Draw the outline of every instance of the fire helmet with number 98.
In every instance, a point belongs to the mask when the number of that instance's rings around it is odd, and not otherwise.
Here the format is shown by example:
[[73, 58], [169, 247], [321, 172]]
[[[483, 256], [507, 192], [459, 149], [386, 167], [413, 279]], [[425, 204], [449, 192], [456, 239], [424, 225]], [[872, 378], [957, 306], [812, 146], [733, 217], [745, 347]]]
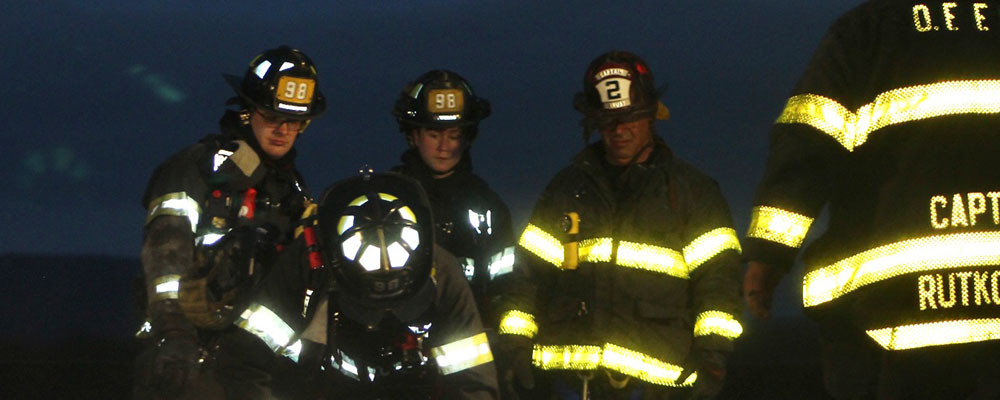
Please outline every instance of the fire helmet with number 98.
[[655, 88], [653, 75], [646, 62], [637, 55], [624, 51], [612, 51], [596, 57], [590, 64], [583, 77], [583, 91], [576, 94], [574, 98], [574, 107], [584, 115], [583, 125], [587, 130], [601, 126], [637, 120], [646, 117], [654, 117], [658, 119], [669, 119], [669, 110], [659, 101], [660, 91]]
[[326, 110], [326, 100], [319, 88], [316, 68], [310, 58], [300, 51], [287, 46], [283, 46], [265, 51], [258, 55], [250, 62], [249, 67], [242, 79], [234, 75], [224, 74], [225, 80], [236, 92], [245, 105], [267, 110], [288, 119], [307, 120], [321, 115]]
[[336, 183], [325, 191], [321, 199], [318, 212], [319, 236], [328, 264], [333, 265], [342, 287], [356, 297], [368, 301], [378, 301], [404, 298], [420, 290], [428, 282], [432, 267], [433, 227], [429, 202], [425, 193], [416, 180], [394, 173], [368, 173]]
[[400, 125], [400, 129], [405, 133], [417, 128], [444, 129], [452, 127], [460, 127], [469, 141], [473, 141], [477, 133], [478, 122], [490, 115], [491, 110], [489, 101], [476, 95], [466, 80], [456, 73], [448, 70], [433, 70], [423, 74], [404, 88], [396, 102], [392, 113]]

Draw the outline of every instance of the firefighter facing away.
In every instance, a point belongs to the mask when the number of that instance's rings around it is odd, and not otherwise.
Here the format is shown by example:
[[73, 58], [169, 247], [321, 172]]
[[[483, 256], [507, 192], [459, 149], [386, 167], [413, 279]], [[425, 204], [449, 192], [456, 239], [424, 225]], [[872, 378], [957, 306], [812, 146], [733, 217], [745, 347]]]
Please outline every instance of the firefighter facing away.
[[932, 399], [1000, 398], [1000, 340], [1000, 294], [996, 283], [1000, 274], [999, 170], [994, 167], [1000, 147], [1000, 69], [1000, 4], [992, 1], [880, 1], [867, 1], [841, 17], [830, 27], [771, 130], [769, 159], [756, 195], [744, 250], [749, 263], [744, 282], [744, 293], [751, 312], [766, 319], [776, 283], [792, 265], [815, 218], [827, 207], [829, 226], [804, 252], [803, 304], [807, 315], [819, 322], [826, 389], [834, 398]]
[[299, 238], [281, 255], [278, 266], [265, 279], [236, 324], [271, 348], [264, 351], [296, 361], [298, 393], [294, 396], [311, 399], [497, 399], [498, 391], [492, 353], [471, 291], [454, 256], [434, 244], [434, 226], [428, 198], [417, 181], [395, 173], [366, 173], [334, 184], [323, 193], [316, 214], [308, 213]]
[[234, 317], [230, 306], [241, 286], [273, 258], [278, 248], [292, 239], [292, 229], [311, 199], [294, 164], [295, 152], [293, 145], [312, 119], [325, 112], [325, 100], [317, 85], [317, 73], [312, 61], [300, 51], [284, 46], [262, 52], [252, 60], [243, 77], [224, 76], [237, 95], [226, 103], [236, 107], [225, 112], [220, 122], [221, 135], [211, 135], [173, 155], [155, 170], [142, 200], [147, 212], [141, 256], [148, 298], [148, 325], [139, 335], [152, 338], [151, 345], [137, 360], [136, 398], [206, 398], [211, 395], [198, 390], [199, 381], [211, 381], [216, 361], [209, 350], [229, 343], [219, 343], [220, 332], [230, 329]]
[[428, 193], [435, 220], [435, 241], [457, 257], [471, 286], [484, 319], [490, 327], [496, 325], [496, 317], [491, 311], [490, 300], [496, 299], [495, 293], [506, 281], [506, 275], [512, 271], [514, 259], [513, 236], [509, 209], [498, 194], [491, 189], [485, 181], [472, 172], [471, 147], [478, 134], [479, 122], [491, 114], [490, 102], [476, 95], [469, 83], [455, 72], [444, 70], [433, 70], [425, 73], [404, 87], [394, 106], [393, 113], [410, 146], [401, 157], [403, 164], [393, 170], [417, 179]]
[[534, 394], [564, 398], [624, 399], [711, 398], [721, 390], [725, 375], [727, 354], [743, 329], [736, 318], [740, 313], [739, 287], [739, 245], [726, 204], [715, 181], [676, 156], [654, 131], [654, 119], [666, 119], [670, 114], [659, 98], [650, 68], [640, 57], [628, 52], [614, 51], [600, 55], [588, 66], [583, 79], [583, 92], [576, 95], [574, 105], [583, 115], [585, 138], [596, 128], [602, 139], [587, 146], [550, 181], [540, 198], [518, 243], [515, 292], [506, 305], [500, 327], [498, 358], [503, 390], [522, 394], [537, 381], [551, 381], [551, 388], [536, 388]]

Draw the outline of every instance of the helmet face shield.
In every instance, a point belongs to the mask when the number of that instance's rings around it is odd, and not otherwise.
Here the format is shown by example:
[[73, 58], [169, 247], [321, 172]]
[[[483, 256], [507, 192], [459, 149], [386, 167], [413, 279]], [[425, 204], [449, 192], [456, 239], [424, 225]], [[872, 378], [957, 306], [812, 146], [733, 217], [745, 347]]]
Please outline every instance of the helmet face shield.
[[345, 288], [357, 297], [368, 300], [380, 300], [400, 298], [417, 291], [426, 281], [430, 273], [433, 238], [430, 210], [424, 192], [415, 181], [397, 174], [385, 173], [368, 175], [343, 181], [327, 189], [321, 201], [319, 212], [319, 230], [324, 252], [331, 265], [337, 265], [337, 273]]
[[248, 69], [242, 78], [231, 75], [223, 75], [243, 101], [254, 107], [263, 109], [289, 119], [304, 120], [311, 119], [323, 113], [326, 107], [325, 98], [318, 87], [318, 79], [315, 66], [307, 56], [298, 50], [285, 46], [265, 51], [257, 56], [251, 61]]

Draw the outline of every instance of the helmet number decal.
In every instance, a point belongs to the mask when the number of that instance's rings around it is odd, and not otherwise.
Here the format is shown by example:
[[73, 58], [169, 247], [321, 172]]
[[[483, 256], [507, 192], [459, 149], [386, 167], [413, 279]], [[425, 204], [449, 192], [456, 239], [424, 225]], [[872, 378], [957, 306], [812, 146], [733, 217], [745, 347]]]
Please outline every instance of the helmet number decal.
[[315, 81], [307, 78], [299, 78], [288, 76], [282, 76], [279, 81], [275, 93], [277, 99], [284, 102], [299, 104], [309, 104], [312, 100]]
[[595, 86], [601, 98], [604, 109], [615, 109], [630, 106], [631, 102], [629, 97], [631, 80], [621, 77], [613, 76], [598, 82]]
[[464, 93], [458, 89], [436, 89], [428, 91], [427, 96], [427, 107], [430, 112], [435, 113], [446, 113], [459, 112], [463, 109], [464, 103]]

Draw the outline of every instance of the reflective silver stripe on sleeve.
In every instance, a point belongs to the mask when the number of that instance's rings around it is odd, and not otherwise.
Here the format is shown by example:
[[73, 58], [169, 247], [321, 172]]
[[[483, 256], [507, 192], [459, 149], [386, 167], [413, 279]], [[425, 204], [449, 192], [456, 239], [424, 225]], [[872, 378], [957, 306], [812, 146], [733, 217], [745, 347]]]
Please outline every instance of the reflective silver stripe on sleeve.
[[181, 276], [177, 274], [171, 274], [158, 277], [153, 280], [154, 294], [154, 301], [170, 299], [177, 299], [179, 294], [179, 284]]
[[493, 358], [485, 332], [479, 334], [431, 349], [431, 354], [434, 358], [442, 374], [447, 375], [493, 361]]
[[491, 257], [491, 261], [489, 266], [490, 278], [492, 280], [499, 276], [512, 272], [515, 259], [515, 250], [513, 246], [509, 246], [498, 252]]
[[261, 304], [255, 304], [245, 309], [235, 323], [239, 327], [259, 338], [276, 353], [285, 356], [296, 355], [293, 360], [297, 360], [298, 352], [301, 348], [301, 343], [297, 342], [290, 345], [291, 338], [294, 334], [294, 330], [271, 310]]
[[145, 224], [149, 224], [152, 220], [161, 215], [178, 216], [185, 217], [189, 219], [191, 226], [192, 232], [195, 232], [200, 216], [200, 207], [196, 201], [184, 192], [172, 192], [164, 195], [152, 201], [148, 206], [148, 212]]

